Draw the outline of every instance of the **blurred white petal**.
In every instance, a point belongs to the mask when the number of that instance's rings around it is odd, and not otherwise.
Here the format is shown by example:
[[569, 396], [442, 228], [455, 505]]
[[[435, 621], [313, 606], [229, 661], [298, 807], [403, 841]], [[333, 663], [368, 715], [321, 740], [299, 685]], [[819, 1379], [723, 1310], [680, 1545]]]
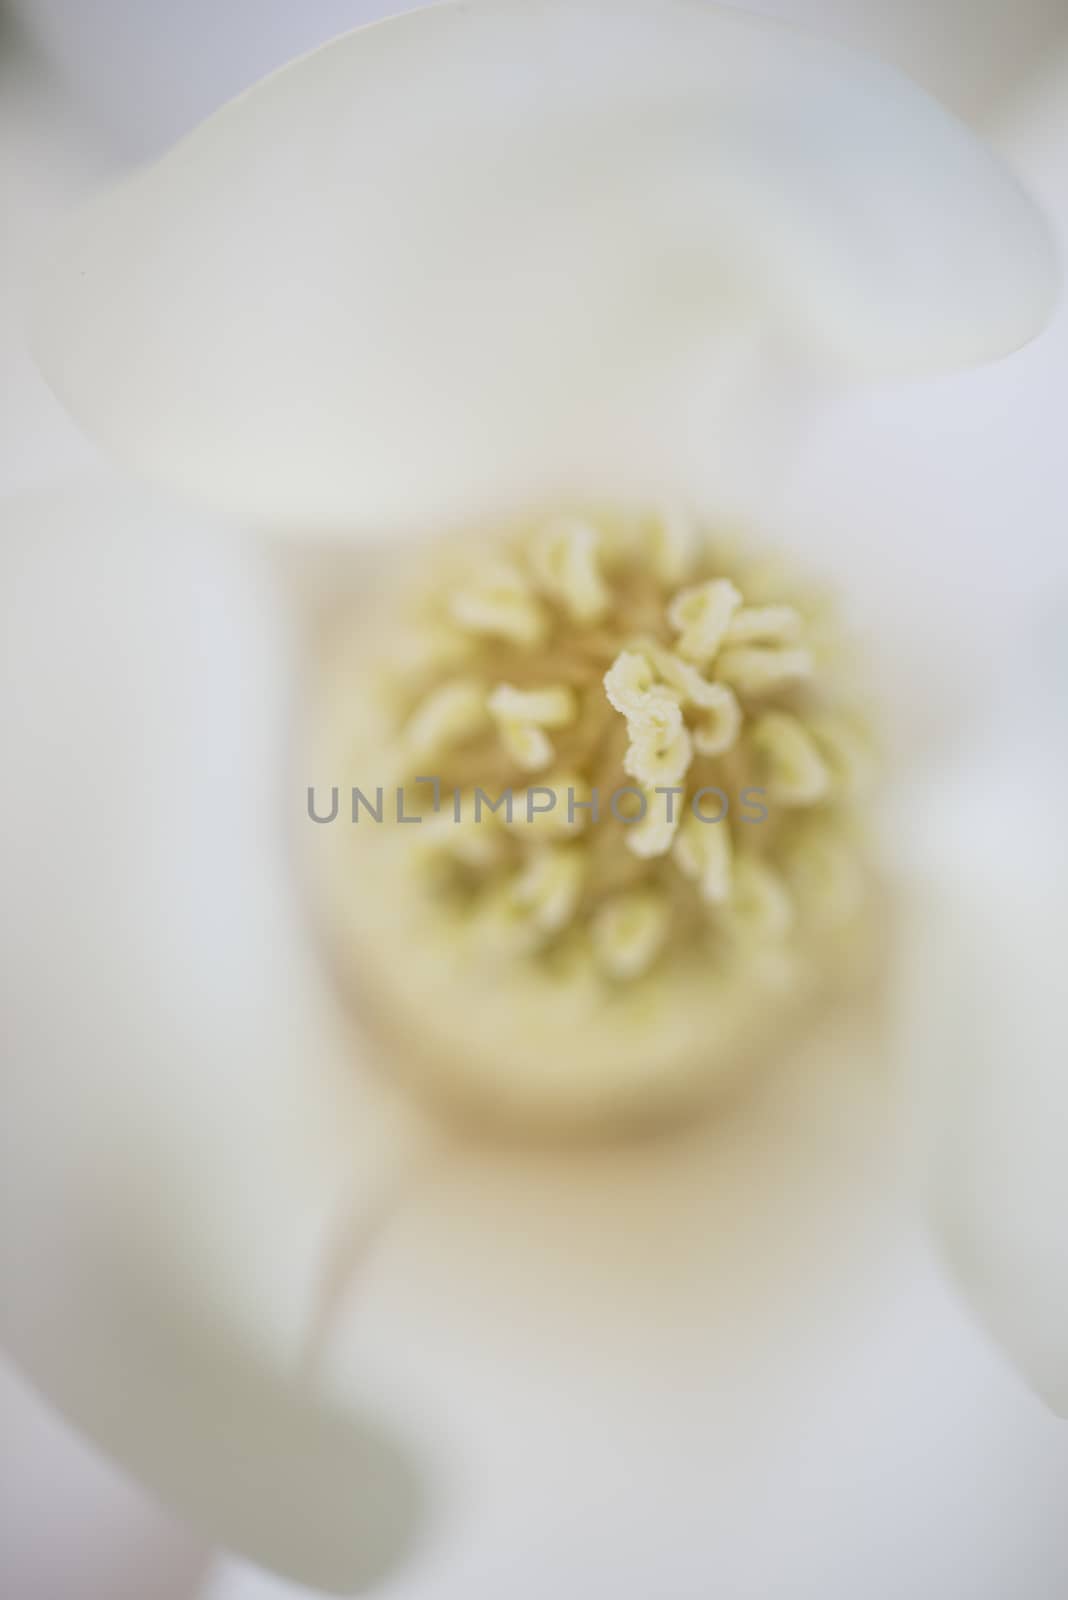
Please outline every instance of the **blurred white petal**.
[[386, 16], [417, 8], [425, 0], [315, 0], [305, 5], [286, 0], [186, 0], [178, 7], [169, 0], [94, 0], [90, 9], [79, 0], [9, 0], [9, 5], [69, 87], [92, 112], [99, 127], [135, 157], [160, 151], [229, 99], [261, 77], [345, 31]]
[[[925, 381], [888, 382], [841, 397], [806, 440], [783, 503], [783, 533], [819, 569], [839, 576], [848, 589], [849, 616], [872, 651], [880, 654], [879, 693], [911, 744], [936, 760], [959, 742], [962, 728], [979, 723], [1034, 632], [1034, 621], [1051, 593], [1068, 590], [1068, 541], [1064, 536], [1064, 417], [1068, 404], [1068, 305], [1062, 300], [1050, 327], [1026, 349], [989, 367]], [[1068, 55], [1052, 66], [1046, 91], [1001, 124], [1000, 140], [1048, 219], [1063, 258], [1068, 239]]]
[[137, 1484], [123, 1476], [85, 1440], [64, 1424], [4, 1360], [0, 1362], [0, 1594], [41, 1600], [127, 1600], [186, 1600], [209, 1564], [210, 1554], [197, 1536], [174, 1519]]
[[[868, 1258], [836, 1255], [825, 1277], [817, 1259], [796, 1248], [822, 1180], [811, 1175], [857, 1128], [845, 1117], [823, 1143], [802, 1117], [807, 1155], [786, 1154], [787, 1177], [774, 1178], [774, 1153], [786, 1151], [791, 1102], [781, 1097], [782, 1125], [755, 1138], [755, 1121], [733, 1129], [746, 1148], [725, 1158], [733, 1177], [710, 1181], [725, 1198], [737, 1183], [738, 1204], [728, 1219], [709, 1214], [700, 1289], [682, 1290], [699, 1245], [672, 1245], [652, 1280], [659, 1298], [635, 1319], [603, 1316], [596, 1352], [553, 1338], [540, 1367], [537, 1344], [554, 1325], [589, 1328], [609, 1269], [598, 1265], [567, 1308], [556, 1303], [561, 1269], [551, 1272], [535, 1330], [526, 1336], [521, 1325], [538, 1295], [538, 1279], [510, 1266], [498, 1295], [469, 1296], [466, 1273], [433, 1301], [449, 1368], [465, 1373], [464, 1403], [477, 1454], [467, 1475], [468, 1513], [389, 1589], [394, 1600], [542, 1600], [545, 1595], [641, 1600], [658, 1593], [695, 1600], [716, 1592], [738, 1600], [894, 1600], [968, 1595], [969, 1600], [1047, 1600], [1068, 1585], [1062, 1509], [1068, 1433], [1020, 1388], [985, 1344], [916, 1236], [900, 1235], [887, 1251], [863, 1225]], [[200, 1600], [306, 1600], [259, 1573], [221, 1563]], [[738, 1259], [757, 1241], [756, 1211], [779, 1246], [728, 1273], [726, 1238], [732, 1223], [739, 1231]], [[614, 1206], [609, 1200], [600, 1258], [619, 1257], [632, 1211]], [[410, 1332], [396, 1363], [421, 1390], [433, 1349], [414, 1359]], [[496, 1311], [511, 1350], [488, 1354], [494, 1329], [476, 1324], [477, 1312]], [[657, 1250], [660, 1221], [654, 1208], [639, 1251], [648, 1260]], [[761, 1293], [784, 1266], [791, 1281], [779, 1306]], [[742, 1175], [756, 1148], [766, 1151], [751, 1192]], [[691, 1324], [703, 1293], [717, 1313]], [[559, 1212], [559, 1232], [577, 1196], [572, 1186]], [[594, 1208], [579, 1204], [581, 1243]], [[838, 1190], [839, 1223], [850, 1206], [848, 1187]], [[854, 1159], [862, 1166], [872, 1147], [859, 1140]], [[790, 1196], [800, 1199], [803, 1218], [789, 1219]], [[475, 1324], [473, 1337], [459, 1333], [464, 1314]], [[463, 1367], [460, 1337], [472, 1340]], [[710, 1168], [723, 1149], [709, 1143]]]
[[357, 1043], [343, 1031], [303, 926], [286, 859], [285, 765], [294, 674], [292, 627], [265, 564], [131, 493], [85, 485], [5, 506], [2, 738], [8, 765], [2, 816], [4, 1079], [2, 1250], [5, 1334], [24, 1367], [81, 1426], [209, 1534], [284, 1571], [341, 1585], [379, 1570], [409, 1545], [419, 1513], [414, 1469], [357, 1397], [350, 1412], [325, 1403], [302, 1366], [339, 1215], [357, 1205], [362, 1183], [373, 1193], [404, 1146], [405, 1129], [372, 1086]]
[[277, 74], [217, 114], [156, 165], [89, 210], [41, 287], [36, 346], [56, 391], [103, 444], [140, 469], [228, 509], [302, 531], [316, 525], [363, 527], [473, 515], [506, 502], [598, 488], [644, 496], [694, 478], [733, 480], [738, 456], [762, 447], [750, 478], [768, 475], [768, 352], [867, 371], [933, 370], [990, 359], [1027, 341], [1049, 314], [1056, 274], [1042, 223], [1013, 182], [964, 129], [905, 80], [836, 46], [755, 18], [692, 3], [476, 4], [435, 7], [351, 34]]
[[[1063, 640], [1068, 591], [1068, 557], [1063, 536], [1063, 427], [1068, 319], [1063, 306], [1051, 333], [1018, 361], [1005, 389], [989, 373], [955, 409], [958, 427], [938, 435], [943, 468], [978, 498], [967, 524], [979, 550], [1002, 553], [1000, 597], [988, 582], [987, 559], [967, 565], [979, 577], [965, 617], [953, 625], [955, 671], [965, 644], [973, 670], [972, 717], [953, 764], [914, 797], [895, 834], [896, 849], [911, 856], [914, 876], [902, 1000], [902, 1044], [913, 1088], [923, 1174], [942, 1251], [977, 1314], [1052, 1407], [1068, 1412], [1068, 1036], [1063, 1003], [1068, 894], [1064, 798], [1068, 785], [1068, 665]], [[1068, 150], [1068, 61], [1063, 60], [1044, 94], [1005, 127], [1010, 147], [1052, 216], [1063, 246], [1068, 226], [1068, 197], [1063, 180]], [[991, 441], [989, 464], [974, 474], [963, 461], [981, 426]]]
[[68, 226], [71, 208], [116, 175], [91, 129], [28, 50], [11, 47], [8, 37], [0, 32], [0, 209], [5, 237], [0, 255], [0, 495], [14, 493], [92, 460], [94, 451], [42, 378], [26, 346], [26, 308], [40, 258], [60, 219]]
[[1063, 800], [1068, 769], [1068, 730], [1063, 709], [1068, 663], [1062, 659], [1053, 694], [1043, 692], [1019, 665], [985, 728], [987, 744], [913, 797], [911, 916], [903, 946], [902, 1051], [907, 1061], [932, 1220], [946, 1258], [982, 1319], [1051, 1406], [1068, 1415], [1068, 1029], [1065, 1017], [1064, 961], [1068, 943], [1068, 855], [1065, 850]]
[[203, 1584], [195, 1593], [195, 1600], [314, 1600], [318, 1592], [289, 1584], [264, 1570], [245, 1566], [220, 1558], [208, 1574]]
[[[7, 0], [97, 120], [135, 154], [157, 152], [261, 76], [346, 29], [415, 7], [419, 0], [316, 0], [311, 4], [293, 4], [291, 0], [183, 0], [94, 0], [90, 9], [82, 0]], [[820, 29], [844, 42], [872, 51], [910, 74], [962, 115], [985, 113], [1026, 90], [1059, 44], [1068, 45], [1062, 0], [961, 0], [786, 0], [761, 0], [759, 11]]]
[[1057, 49], [1068, 49], [1068, 20], [1061, 0], [1019, 0], [1007, 7], [1002, 0], [859, 0], [761, 0], [760, 10], [822, 29], [845, 42], [868, 48], [903, 70], [965, 117], [988, 116], [1015, 96], [1025, 95]]
[[427, 1567], [410, 1573], [412, 1593], [516, 1596], [613, 1594], [624, 1600], [693, 1593], [732, 1558], [731, 1531], [762, 1504], [761, 1480], [812, 1387], [829, 1381], [851, 1344], [882, 1269], [898, 1215], [892, 1140], [878, 1040], [868, 1016], [838, 1021], [707, 1126], [639, 1147], [548, 1153], [473, 1150], [440, 1166], [424, 1193], [397, 1218], [338, 1328], [327, 1371], [341, 1394], [361, 1374], [435, 1424], [450, 1461], [450, 1507]]

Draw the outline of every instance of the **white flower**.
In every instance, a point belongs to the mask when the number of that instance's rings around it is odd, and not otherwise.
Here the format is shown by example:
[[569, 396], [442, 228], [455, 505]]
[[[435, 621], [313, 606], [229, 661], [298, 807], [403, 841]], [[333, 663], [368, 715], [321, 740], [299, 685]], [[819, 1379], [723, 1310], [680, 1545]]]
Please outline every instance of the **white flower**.
[[[514, 1151], [440, 1132], [348, 1025], [285, 847], [301, 622], [322, 614], [292, 601], [321, 560], [346, 583], [365, 558], [359, 541], [482, 523], [503, 512], [604, 496], [643, 507], [672, 496], [791, 530], [784, 391], [806, 416], [838, 373], [933, 372], [1011, 351], [1042, 326], [1055, 280], [1041, 226], [1013, 184], [958, 125], [894, 75], [808, 37], [698, 4], [475, 3], [436, 8], [347, 37], [270, 79], [91, 209], [43, 280], [35, 340], [45, 372], [75, 415], [123, 463], [222, 514], [307, 544], [279, 564], [228, 539], [183, 541], [184, 517], [130, 491], [81, 492], [20, 513], [39, 544], [9, 624], [15, 683], [4, 703], [4, 748], [14, 757], [4, 895], [18, 910], [5, 955], [15, 1027], [5, 1155], [18, 1215], [10, 1242], [11, 1336], [23, 1362], [82, 1425], [224, 1542], [305, 1581], [340, 1587], [398, 1557], [421, 1518], [412, 1462], [484, 1504], [561, 1497], [595, 1543], [645, 1503], [671, 1454], [670, 1496], [703, 1479], [702, 1453], [744, 1349], [773, 1393], [799, 1381], [781, 1347], [785, 1315], [800, 1360], [817, 1298], [862, 1264], [878, 1190], [878, 1086], [858, 1072], [844, 1019], [833, 1059], [755, 1094], [747, 1111], [660, 1145], [598, 1151]], [[563, 732], [507, 696], [495, 706], [530, 759]], [[770, 739], [794, 788], [817, 789], [811, 750], [781, 723]], [[554, 918], [562, 888], [555, 858], [527, 890]], [[714, 901], [726, 867], [682, 852]], [[584, 572], [584, 609], [595, 616], [602, 600]], [[699, 1537], [669, 1514], [664, 1538]]]

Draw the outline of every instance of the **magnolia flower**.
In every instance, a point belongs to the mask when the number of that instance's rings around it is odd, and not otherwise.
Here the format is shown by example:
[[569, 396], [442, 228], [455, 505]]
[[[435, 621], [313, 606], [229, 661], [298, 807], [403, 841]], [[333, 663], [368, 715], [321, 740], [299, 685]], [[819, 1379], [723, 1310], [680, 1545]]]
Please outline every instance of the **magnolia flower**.
[[[23, 1363], [84, 1428], [221, 1542], [303, 1582], [340, 1590], [371, 1579], [456, 1505], [508, 1548], [530, 1546], [531, 1584], [680, 1593], [703, 1566], [709, 1500], [726, 1516], [751, 1432], [834, 1358], [822, 1305], [864, 1279], [892, 1190], [879, 1036], [865, 1005], [835, 1010], [825, 1030], [776, 1038], [788, 1071], [743, 1075], [741, 1042], [784, 974], [741, 939], [745, 1027], [701, 1049], [713, 1013], [673, 936], [666, 873], [683, 903], [784, 938], [803, 964], [820, 942], [793, 924], [802, 896], [779, 861], [735, 857], [690, 819], [615, 841], [608, 866], [637, 883], [637, 901], [583, 903], [594, 864], [564, 841], [464, 836], [481, 908], [488, 838], [513, 856], [512, 913], [538, 940], [499, 951], [491, 937], [448, 966], [449, 943], [421, 927], [411, 853], [372, 839], [348, 871], [356, 826], [315, 835], [344, 843], [324, 875], [310, 858], [306, 763], [376, 754], [384, 774], [465, 747], [552, 782], [590, 783], [589, 707], [606, 719], [626, 778], [680, 780], [744, 742], [781, 805], [837, 811], [850, 743], [795, 686], [822, 662], [817, 614], [789, 584], [759, 587], [744, 530], [804, 556], [815, 509], [796, 498], [798, 447], [828, 401], [860, 376], [939, 372], [1011, 352], [1043, 326], [1055, 281], [1042, 225], [1013, 183], [963, 129], [900, 78], [834, 47], [730, 11], [634, 4], [449, 4], [350, 35], [266, 81], [88, 211], [43, 276], [34, 340], [54, 389], [107, 453], [158, 488], [79, 487], [18, 510], [15, 526], [36, 548], [8, 627], [17, 672], [4, 702], [5, 747], [14, 759], [4, 897], [19, 910], [5, 964], [12, 982], [10, 1336]], [[1062, 1377], [1063, 1278], [1002, 1334], [1051, 1392]], [[542, 1111], [584, 1134], [615, 1111], [627, 1078], [643, 1090], [623, 1141], [544, 1143]], [[897, 710], [939, 692], [910, 673], [909, 618], [883, 619]], [[1008, 1249], [1000, 1214], [989, 1282], [1030, 1280], [1048, 1218]], [[381, 573], [399, 564], [440, 610], [402, 633]], [[673, 1080], [729, 1073], [736, 1095], [714, 1118], [690, 1092], [659, 1101], [661, 1061]], [[961, 1013], [943, 1006], [920, 1028], [914, 1052], [939, 1073]], [[586, 917], [578, 1001], [543, 949]], [[957, 1231], [980, 1257], [983, 1189], [951, 1183]], [[692, 550], [693, 531], [741, 523], [741, 557]], [[451, 1112], [475, 1076], [478, 1109], [513, 1111], [474, 1132]], [[828, 574], [844, 590], [864, 584], [859, 531]], [[486, 1539], [467, 1590], [501, 1586]], [[596, 659], [601, 678], [553, 674], [570, 655]], [[648, 1546], [627, 1531], [663, 1496]], [[202, 531], [212, 517], [256, 530], [250, 539]], [[953, 617], [938, 609], [940, 652], [954, 649]]]

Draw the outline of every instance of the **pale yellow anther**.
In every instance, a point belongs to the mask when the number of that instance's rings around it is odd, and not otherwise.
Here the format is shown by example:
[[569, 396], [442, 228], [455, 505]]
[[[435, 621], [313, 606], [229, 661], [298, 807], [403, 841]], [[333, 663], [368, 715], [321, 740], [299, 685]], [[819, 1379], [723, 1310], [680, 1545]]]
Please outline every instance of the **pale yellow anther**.
[[567, 726], [575, 720], [578, 708], [574, 691], [567, 685], [557, 685], [527, 690], [521, 689], [509, 684], [499, 684], [489, 696], [489, 709], [496, 720], [533, 723], [539, 726], [555, 729]]
[[480, 733], [489, 723], [484, 687], [474, 680], [458, 679], [434, 689], [410, 717], [403, 734], [405, 746], [412, 756], [423, 758], [448, 750]]
[[499, 727], [501, 742], [516, 765], [524, 772], [542, 771], [551, 765], [555, 756], [555, 748], [549, 736], [544, 729], [534, 724], [513, 722], [500, 722]]
[[742, 596], [728, 579], [713, 579], [701, 584], [686, 588], [675, 595], [668, 608], [668, 621], [679, 636], [677, 649], [682, 656], [700, 665], [707, 664], [715, 657], [735, 613], [741, 604]]
[[528, 915], [540, 933], [549, 936], [560, 932], [570, 923], [577, 907], [586, 875], [587, 863], [583, 848], [574, 846], [550, 846], [536, 853], [512, 884], [511, 891], [514, 903]]
[[806, 806], [815, 804], [828, 794], [830, 787], [830, 773], [810, 732], [798, 718], [787, 712], [774, 710], [765, 712], [755, 719], [748, 734], [749, 745], [757, 760], [759, 775], [772, 800], [786, 806]]
[[681, 507], [671, 506], [663, 510], [654, 520], [649, 530], [648, 545], [649, 561], [655, 576], [664, 587], [677, 585], [685, 581], [694, 567], [700, 547], [700, 531], [694, 518]]
[[842, 715], [827, 712], [815, 714], [808, 719], [809, 730], [830, 770], [831, 784], [836, 797], [852, 800], [859, 798], [870, 790], [876, 772], [876, 762], [870, 738], [853, 722]]
[[781, 645], [797, 643], [802, 635], [802, 618], [795, 608], [787, 605], [770, 605], [759, 607], [744, 607], [735, 614], [727, 628], [724, 641], [725, 645], [738, 645], [755, 643]]
[[794, 904], [781, 876], [765, 860], [749, 855], [736, 855], [733, 864], [729, 917], [732, 928], [741, 937], [759, 942], [780, 940], [788, 935], [795, 922]]
[[555, 751], [545, 729], [565, 727], [574, 721], [579, 710], [574, 690], [566, 686], [553, 686], [531, 690], [522, 690], [509, 684], [501, 684], [489, 695], [488, 708], [498, 727], [502, 741], [515, 762], [525, 771], [541, 770], [551, 764]]
[[702, 822], [691, 810], [683, 818], [673, 845], [673, 857], [683, 875], [698, 883], [702, 900], [709, 906], [725, 905], [730, 898], [732, 885], [732, 848], [730, 831], [725, 822], [715, 823]]
[[626, 833], [626, 844], [631, 853], [642, 859], [650, 859], [668, 854], [679, 826], [685, 794], [671, 791], [658, 793], [654, 790], [644, 790], [643, 794], [645, 802], [645, 811], [639, 821], [629, 824]]
[[609, 604], [609, 595], [601, 574], [599, 560], [600, 534], [592, 523], [577, 517], [560, 517], [552, 520], [534, 534], [529, 545], [529, 565], [544, 591], [564, 607], [575, 622], [593, 623], [603, 616]]
[[742, 694], [754, 696], [773, 693], [810, 677], [814, 671], [811, 652], [805, 647], [781, 648], [754, 645], [750, 646], [732, 646], [724, 649], [717, 658], [715, 670], [718, 678]]
[[450, 611], [455, 622], [463, 629], [478, 636], [502, 640], [525, 647], [532, 647], [544, 641], [548, 631], [548, 620], [541, 605], [520, 572], [504, 563], [486, 566], [469, 585], [454, 592], [450, 600]]
[[648, 646], [648, 654], [662, 682], [660, 688], [666, 687], [679, 698], [683, 706], [695, 708], [699, 713], [690, 726], [694, 749], [700, 754], [711, 757], [723, 754], [735, 743], [742, 721], [741, 710], [733, 693], [726, 685], [710, 680], [692, 663], [656, 644]]
[[628, 719], [640, 713], [657, 683], [657, 673], [645, 652], [623, 651], [617, 657], [605, 675], [603, 681], [607, 699], [614, 709]]
[[663, 895], [652, 889], [639, 889], [614, 896], [599, 907], [591, 920], [590, 935], [596, 963], [606, 975], [618, 981], [631, 981], [640, 977], [650, 968], [662, 949], [668, 935], [670, 916], [668, 902]]
[[628, 718], [629, 745], [623, 760], [624, 771], [645, 788], [679, 783], [689, 769], [693, 754], [693, 745], [678, 702], [667, 693], [652, 694], [640, 711]]
[[696, 752], [707, 757], [715, 757], [726, 753], [736, 742], [742, 723], [741, 709], [733, 692], [724, 685], [714, 685], [720, 692], [716, 699], [708, 703], [694, 723], [692, 730], [692, 738]]
[[723, 693], [722, 686], [705, 677], [697, 666], [681, 657], [674, 652], [656, 644], [650, 644], [646, 650], [661, 682], [677, 694], [683, 704], [698, 707], [715, 707], [720, 703]]

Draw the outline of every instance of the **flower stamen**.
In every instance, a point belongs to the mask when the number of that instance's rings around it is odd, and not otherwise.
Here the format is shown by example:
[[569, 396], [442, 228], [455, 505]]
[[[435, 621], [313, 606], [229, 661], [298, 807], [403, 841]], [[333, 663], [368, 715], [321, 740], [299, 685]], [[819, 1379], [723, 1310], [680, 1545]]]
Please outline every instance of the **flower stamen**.
[[[385, 834], [370, 824], [347, 831], [359, 856], [358, 874], [334, 873], [327, 893], [359, 951], [447, 1081], [511, 1116], [522, 1107], [583, 1118], [608, 1104], [632, 1109], [676, 1095], [737, 1059], [799, 1000], [841, 967], [842, 929], [853, 949], [869, 903], [869, 874], [853, 808], [871, 775], [871, 744], [841, 667], [832, 616], [779, 568], [731, 552], [682, 515], [649, 519], [582, 514], [558, 517], [505, 533], [497, 543], [448, 546], [412, 608], [431, 645], [387, 651], [358, 690], [385, 742], [364, 747], [352, 781], [370, 793], [383, 784], [374, 763], [406, 794], [405, 813]], [[412, 1016], [414, 984], [427, 999]]]
[[519, 767], [526, 771], [540, 770], [550, 765], [554, 757], [554, 748], [546, 730], [563, 728], [574, 722], [577, 714], [577, 703], [573, 692], [566, 684], [524, 691], [510, 684], [500, 684], [491, 693], [488, 704], [490, 713], [498, 724], [502, 740]]
[[595, 526], [582, 518], [562, 517], [550, 522], [535, 535], [531, 544], [530, 561], [534, 574], [549, 596], [563, 604], [572, 620], [581, 623], [590, 623], [600, 619], [608, 607], [608, 593], [602, 580], [599, 565], [600, 536]]
[[591, 939], [597, 964], [608, 977], [618, 982], [631, 982], [649, 970], [665, 943], [669, 924], [669, 907], [665, 897], [654, 891], [646, 889], [616, 896], [604, 903], [591, 918]]
[[726, 635], [732, 619], [742, 601], [742, 596], [733, 583], [725, 579], [714, 579], [707, 582], [681, 590], [670, 603], [667, 613], [669, 624], [679, 635], [677, 649], [681, 656], [699, 665], [707, 665], [715, 656]]

